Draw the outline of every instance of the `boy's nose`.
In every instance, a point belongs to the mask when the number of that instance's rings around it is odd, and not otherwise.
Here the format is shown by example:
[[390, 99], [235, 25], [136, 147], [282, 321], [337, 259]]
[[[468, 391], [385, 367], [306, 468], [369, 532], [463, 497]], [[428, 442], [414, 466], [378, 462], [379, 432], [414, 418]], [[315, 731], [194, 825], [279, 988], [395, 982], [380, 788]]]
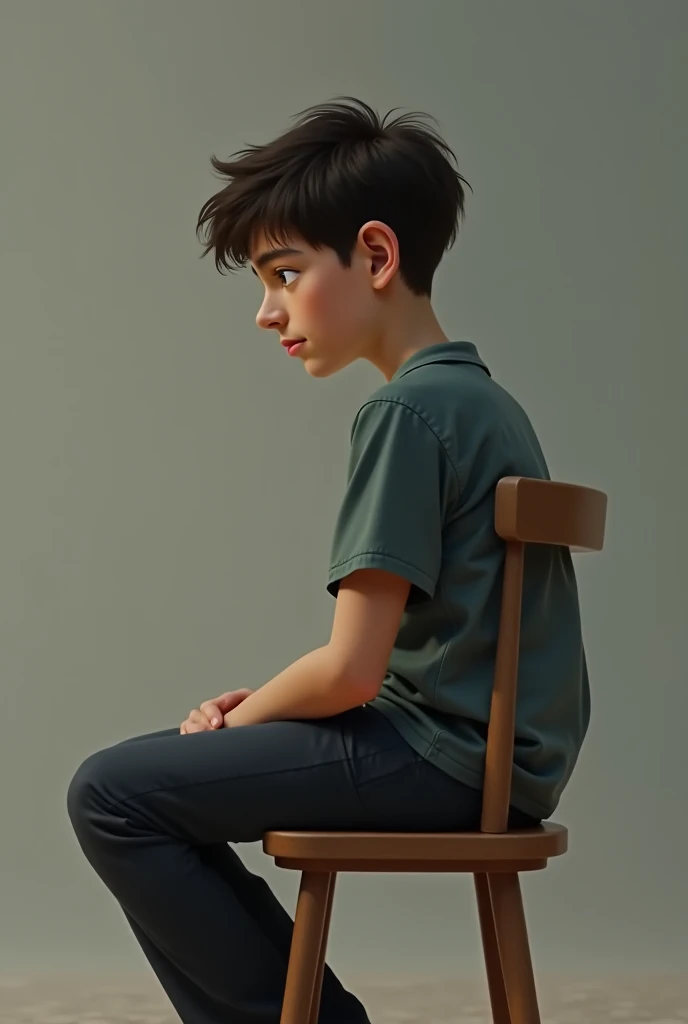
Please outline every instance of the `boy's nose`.
[[273, 308], [269, 308], [265, 306], [261, 306], [256, 317], [256, 322], [259, 327], [266, 329], [281, 329], [286, 323], [286, 317], [284, 311]]

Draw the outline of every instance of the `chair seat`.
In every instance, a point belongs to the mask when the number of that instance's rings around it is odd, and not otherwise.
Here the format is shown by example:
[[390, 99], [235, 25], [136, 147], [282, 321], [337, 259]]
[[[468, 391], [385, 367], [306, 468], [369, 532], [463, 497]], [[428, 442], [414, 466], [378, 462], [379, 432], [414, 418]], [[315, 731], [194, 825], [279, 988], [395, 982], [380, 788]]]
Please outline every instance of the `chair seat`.
[[566, 853], [568, 845], [568, 830], [552, 821], [533, 828], [514, 830], [501, 834], [477, 832], [449, 833], [389, 833], [276, 831], [266, 833], [263, 840], [263, 850], [274, 858], [278, 866], [308, 871], [338, 872], [342, 871], [419, 872], [516, 872], [537, 870], [545, 868], [548, 858]]

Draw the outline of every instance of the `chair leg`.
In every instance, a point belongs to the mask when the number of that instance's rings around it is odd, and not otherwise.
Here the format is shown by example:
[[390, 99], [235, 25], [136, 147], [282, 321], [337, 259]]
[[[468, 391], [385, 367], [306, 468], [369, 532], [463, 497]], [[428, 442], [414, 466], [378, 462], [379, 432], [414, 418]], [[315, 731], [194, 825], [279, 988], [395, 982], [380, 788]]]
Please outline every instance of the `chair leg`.
[[334, 893], [336, 874], [332, 873], [328, 876], [330, 880], [329, 884], [326, 909], [321, 940], [316, 977], [311, 1006], [309, 1024], [317, 1024], [318, 1020], [326, 956], [327, 944], [330, 926]]
[[489, 876], [483, 873], [475, 873], [474, 877], [480, 925], [492, 1013], [494, 1024], [512, 1024], [502, 970], [490, 892]]
[[540, 1018], [518, 873], [496, 873], [489, 875], [489, 886], [503, 976], [511, 1017], [512, 1024], [540, 1024]]
[[329, 873], [304, 871], [302, 874], [294, 924], [280, 1024], [309, 1024], [314, 998], [316, 979], [320, 969], [320, 956], [332, 878]]

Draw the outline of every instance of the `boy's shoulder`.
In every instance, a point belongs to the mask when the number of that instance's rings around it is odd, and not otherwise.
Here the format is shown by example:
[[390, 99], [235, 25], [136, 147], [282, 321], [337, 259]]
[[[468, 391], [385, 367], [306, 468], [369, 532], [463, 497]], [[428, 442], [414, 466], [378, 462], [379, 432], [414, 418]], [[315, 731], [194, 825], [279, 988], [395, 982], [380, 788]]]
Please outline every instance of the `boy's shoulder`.
[[514, 401], [492, 378], [489, 370], [471, 343], [448, 343], [447, 345], [433, 346], [412, 356], [390, 380], [381, 385], [362, 402], [356, 418], [369, 405], [401, 406], [409, 409], [435, 427], [454, 428], [466, 417], [474, 421], [478, 415], [499, 417], [499, 403]]
[[[494, 380], [473, 345], [465, 342], [431, 347], [411, 357], [391, 379], [379, 387], [363, 402], [354, 420], [351, 435], [361, 449], [370, 443], [379, 447], [393, 435], [403, 445], [409, 445], [413, 437], [434, 437], [440, 443], [459, 476], [466, 477], [470, 467], [480, 465], [483, 472], [496, 479], [500, 475], [546, 476], [548, 472], [544, 455], [531, 420], [522, 406], [505, 388]], [[429, 430], [417, 430], [421, 419]]]

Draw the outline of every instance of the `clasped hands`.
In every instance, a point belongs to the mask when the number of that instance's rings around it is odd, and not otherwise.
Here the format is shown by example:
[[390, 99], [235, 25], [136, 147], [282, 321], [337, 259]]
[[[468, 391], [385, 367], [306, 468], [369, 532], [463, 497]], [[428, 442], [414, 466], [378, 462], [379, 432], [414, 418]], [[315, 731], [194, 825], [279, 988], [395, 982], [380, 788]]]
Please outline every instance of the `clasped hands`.
[[247, 697], [252, 694], [252, 690], [244, 688], [227, 692], [213, 699], [203, 702], [198, 709], [193, 709], [187, 718], [181, 724], [179, 733], [184, 734], [221, 729], [226, 725], [225, 717]]

